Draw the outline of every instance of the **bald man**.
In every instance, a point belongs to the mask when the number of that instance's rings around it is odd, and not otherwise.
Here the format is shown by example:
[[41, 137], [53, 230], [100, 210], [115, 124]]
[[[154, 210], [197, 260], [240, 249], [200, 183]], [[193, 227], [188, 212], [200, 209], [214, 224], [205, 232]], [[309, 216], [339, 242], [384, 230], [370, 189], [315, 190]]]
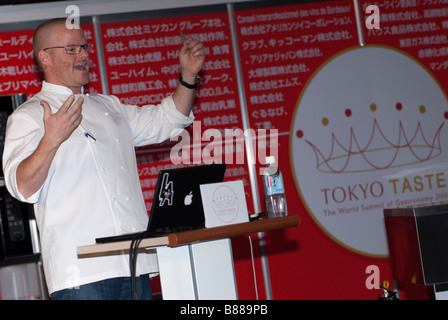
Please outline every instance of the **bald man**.
[[[199, 83], [198, 73], [204, 65], [205, 51], [201, 43], [191, 38], [187, 39], [180, 49], [179, 57], [181, 73], [178, 85], [173, 94], [165, 98], [156, 106], [150, 105], [141, 107], [122, 104], [118, 98], [113, 96], [84, 94], [83, 88], [89, 81], [90, 53], [91, 45], [87, 43], [81, 28], [67, 29], [64, 19], [53, 19], [44, 23], [36, 29], [33, 39], [33, 47], [36, 58], [43, 70], [44, 78], [41, 91], [18, 108], [8, 119], [3, 158], [3, 167], [6, 185], [10, 193], [21, 201], [33, 203], [40, 234], [43, 263], [48, 290], [52, 299], [131, 299], [129, 258], [126, 254], [85, 259], [78, 259], [76, 252], [78, 246], [94, 242], [96, 238], [146, 230], [148, 219], [136, 166], [135, 147], [161, 142], [178, 134], [195, 120], [191, 111], [194, 98], [194, 89]], [[139, 299], [151, 299], [152, 295], [148, 276], [158, 271], [156, 256], [146, 253], [137, 260], [137, 286]]]

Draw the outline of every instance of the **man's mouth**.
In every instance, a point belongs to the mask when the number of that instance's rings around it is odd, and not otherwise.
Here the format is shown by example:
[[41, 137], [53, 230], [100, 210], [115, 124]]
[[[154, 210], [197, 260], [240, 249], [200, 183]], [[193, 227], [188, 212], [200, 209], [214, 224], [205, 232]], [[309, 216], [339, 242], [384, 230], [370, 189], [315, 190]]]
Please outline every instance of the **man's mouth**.
[[75, 69], [79, 71], [87, 71], [88, 69], [88, 67], [87, 63], [79, 63], [74, 65], [74, 69]]

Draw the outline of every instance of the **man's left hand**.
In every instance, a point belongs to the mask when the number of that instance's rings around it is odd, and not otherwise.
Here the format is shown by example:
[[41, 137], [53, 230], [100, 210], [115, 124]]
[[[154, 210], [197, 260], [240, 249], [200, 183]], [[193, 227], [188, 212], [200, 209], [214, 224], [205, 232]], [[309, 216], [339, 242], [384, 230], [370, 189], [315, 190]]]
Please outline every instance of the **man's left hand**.
[[196, 75], [200, 72], [204, 64], [205, 58], [205, 49], [202, 44], [197, 40], [193, 39], [192, 37], [188, 37], [184, 43], [180, 51], [179, 56], [181, 68], [182, 76], [184, 80], [188, 83], [194, 83]]

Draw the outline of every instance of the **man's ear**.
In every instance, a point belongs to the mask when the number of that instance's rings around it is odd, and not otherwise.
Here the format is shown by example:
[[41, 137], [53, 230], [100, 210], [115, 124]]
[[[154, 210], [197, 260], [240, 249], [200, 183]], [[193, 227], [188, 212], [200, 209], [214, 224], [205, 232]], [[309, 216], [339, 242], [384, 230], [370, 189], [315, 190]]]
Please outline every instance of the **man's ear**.
[[40, 64], [42, 68], [46, 68], [46, 67], [51, 65], [51, 59], [48, 53], [44, 50], [40, 50], [38, 54]]

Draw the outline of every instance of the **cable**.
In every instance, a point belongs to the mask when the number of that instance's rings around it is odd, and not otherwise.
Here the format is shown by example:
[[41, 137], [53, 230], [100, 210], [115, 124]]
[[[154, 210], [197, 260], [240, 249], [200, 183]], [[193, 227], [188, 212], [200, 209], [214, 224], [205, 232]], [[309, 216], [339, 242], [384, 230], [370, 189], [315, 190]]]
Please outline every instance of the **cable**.
[[252, 264], [254, 279], [255, 286], [256, 300], [259, 300], [258, 295], [257, 281], [255, 269], [254, 259], [252, 243], [251, 237], [250, 235], [248, 236], [250, 245], [251, 253]]
[[135, 286], [135, 282], [136, 262], [136, 258], [134, 252], [134, 248], [137, 241], [137, 235], [136, 237], [132, 239], [130, 246], [129, 255], [129, 262], [131, 281], [131, 291], [132, 299], [135, 300], [137, 299], [137, 295]]
[[130, 245], [129, 256], [129, 261], [131, 280], [131, 287], [132, 299], [134, 300], [138, 300], [138, 296], [136, 286], [136, 267], [137, 263], [138, 251], [141, 241], [145, 238], [146, 234], [146, 232], [142, 232], [142, 233], [136, 235], [132, 240]]

